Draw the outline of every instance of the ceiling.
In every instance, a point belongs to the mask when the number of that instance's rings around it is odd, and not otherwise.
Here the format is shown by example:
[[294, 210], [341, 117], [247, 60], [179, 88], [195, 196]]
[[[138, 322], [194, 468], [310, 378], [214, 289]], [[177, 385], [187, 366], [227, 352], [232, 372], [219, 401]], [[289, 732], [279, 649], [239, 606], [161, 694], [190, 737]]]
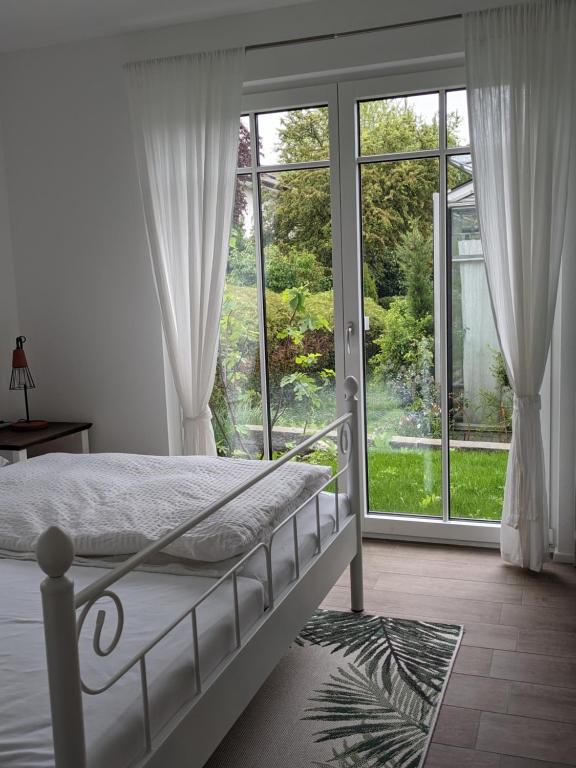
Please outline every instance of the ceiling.
[[0, 0], [0, 51], [11, 51], [114, 34], [129, 31], [184, 22], [300, 4], [312, 0]]

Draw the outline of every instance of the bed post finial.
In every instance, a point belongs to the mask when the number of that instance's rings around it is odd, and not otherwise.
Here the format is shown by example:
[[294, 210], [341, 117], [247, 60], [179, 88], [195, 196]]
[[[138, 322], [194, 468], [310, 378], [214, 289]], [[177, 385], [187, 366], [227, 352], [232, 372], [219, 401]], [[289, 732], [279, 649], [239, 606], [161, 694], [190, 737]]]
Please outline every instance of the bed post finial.
[[79, 656], [78, 652], [74, 588], [73, 583], [66, 575], [73, 561], [74, 555], [73, 543], [69, 536], [59, 528], [54, 526], [49, 528], [39, 537], [36, 548], [37, 561], [47, 577], [41, 585], [43, 615], [52, 720], [55, 768], [86, 768], [86, 759]]
[[69, 536], [59, 528], [55, 526], [51, 526], [41, 534], [37, 542], [36, 551], [37, 560], [40, 567], [46, 575], [52, 578], [57, 578], [63, 576], [68, 570], [72, 564], [74, 555], [73, 543]]
[[361, 612], [364, 608], [362, 551], [362, 516], [360, 464], [360, 454], [359, 403], [358, 396], [359, 388], [357, 380], [349, 375], [344, 382], [344, 387], [346, 403], [346, 411], [352, 416], [349, 422], [351, 433], [352, 443], [349, 456], [348, 481], [348, 493], [352, 512], [356, 519], [357, 545], [357, 552], [350, 565], [351, 591], [351, 607], [354, 612]]

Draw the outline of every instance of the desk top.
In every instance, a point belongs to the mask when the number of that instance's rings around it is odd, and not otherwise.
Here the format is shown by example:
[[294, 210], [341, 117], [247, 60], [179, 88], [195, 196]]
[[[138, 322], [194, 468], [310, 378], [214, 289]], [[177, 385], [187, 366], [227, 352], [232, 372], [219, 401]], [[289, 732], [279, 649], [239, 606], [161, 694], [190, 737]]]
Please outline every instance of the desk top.
[[62, 437], [74, 434], [89, 429], [93, 423], [57, 422], [49, 422], [48, 427], [42, 429], [26, 431], [15, 430], [8, 427], [0, 429], [0, 450], [6, 450], [17, 451], [26, 449]]

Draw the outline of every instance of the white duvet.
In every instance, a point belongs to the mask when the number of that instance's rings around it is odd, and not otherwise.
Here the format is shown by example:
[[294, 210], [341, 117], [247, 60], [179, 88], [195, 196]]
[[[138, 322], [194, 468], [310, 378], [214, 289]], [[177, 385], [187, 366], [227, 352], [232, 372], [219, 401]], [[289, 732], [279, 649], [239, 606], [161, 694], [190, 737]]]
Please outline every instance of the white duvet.
[[[32, 552], [40, 534], [51, 525], [58, 525], [73, 538], [76, 555], [91, 556], [125, 555], [138, 551], [192, 516], [201, 513], [212, 503], [262, 470], [269, 462], [207, 457], [162, 457], [127, 454], [49, 454], [3, 468], [0, 474], [0, 548], [20, 552]], [[165, 551], [174, 556], [203, 561], [219, 561], [245, 553], [260, 541], [266, 540], [273, 528], [312, 495], [331, 475], [329, 468], [290, 461], [170, 545]]]

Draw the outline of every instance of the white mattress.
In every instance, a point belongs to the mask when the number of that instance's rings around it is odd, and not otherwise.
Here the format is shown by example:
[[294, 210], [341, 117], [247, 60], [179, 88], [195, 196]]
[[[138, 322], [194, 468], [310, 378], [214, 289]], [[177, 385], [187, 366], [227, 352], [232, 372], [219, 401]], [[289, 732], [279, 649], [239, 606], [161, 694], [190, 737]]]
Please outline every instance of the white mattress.
[[183, 523], [202, 514], [209, 506], [268, 468], [275, 467], [274, 471], [170, 544], [165, 550], [172, 556], [213, 562], [248, 553], [258, 541], [265, 540], [276, 526], [303, 503], [331, 477], [331, 468], [293, 461], [279, 466], [274, 462], [203, 456], [152, 456], [132, 454], [74, 454], [54, 453], [9, 466], [0, 474], [0, 546], [11, 551], [33, 552], [38, 538], [49, 526], [57, 525], [71, 536], [76, 554], [88, 556], [128, 555], [139, 551]]
[[[0, 582], [5, 585], [0, 600], [0, 765], [4, 768], [53, 768], [54, 763], [39, 586], [43, 575], [35, 563], [0, 559]], [[84, 681], [88, 685], [100, 685], [174, 618], [215, 582], [211, 578], [134, 572], [116, 586], [125, 608], [125, 625], [122, 639], [116, 651], [107, 659], [96, 658], [91, 649], [91, 628], [87, 619], [80, 645]], [[109, 691], [97, 696], [83, 695], [89, 768], [124, 768], [142, 751], [143, 743], [139, 673], [137, 667]], [[185, 619], [147, 658], [153, 733], [157, 731], [194, 692], [194, 671], [192, 659], [190, 619]], [[202, 677], [206, 677], [235, 646], [231, 585], [227, 583], [217, 590], [197, 612]], [[263, 586], [255, 579], [239, 578], [238, 587], [242, 633], [246, 632], [264, 612]], [[71, 572], [78, 589], [103, 574], [100, 568], [74, 567]], [[114, 610], [109, 611], [110, 630], [102, 635], [104, 645], [114, 632]]]

